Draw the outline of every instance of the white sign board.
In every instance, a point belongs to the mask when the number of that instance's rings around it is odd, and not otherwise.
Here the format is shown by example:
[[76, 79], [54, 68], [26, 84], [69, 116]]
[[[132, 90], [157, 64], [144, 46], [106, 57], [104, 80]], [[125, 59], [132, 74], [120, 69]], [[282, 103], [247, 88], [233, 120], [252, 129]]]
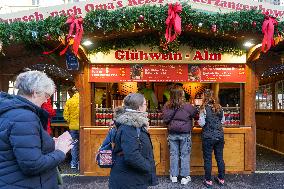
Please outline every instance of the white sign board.
[[190, 49], [186, 46], [182, 45], [179, 52], [173, 53], [164, 54], [160, 52], [156, 49], [151, 50], [149, 47], [141, 45], [136, 47], [132, 49], [126, 48], [125, 49], [113, 50], [108, 54], [104, 54], [100, 52], [95, 54], [89, 54], [88, 57], [91, 63], [101, 64], [118, 63], [122, 64], [135, 63], [135, 64], [140, 63], [145, 64], [149, 63], [154, 64], [152, 63], [181, 64], [191, 64], [216, 63], [214, 64], [223, 63], [230, 63], [235, 64], [246, 63], [246, 54], [239, 56], [227, 53], [214, 52], [214, 53], [207, 50], [206, 49], [202, 50]]
[[[132, 7], [146, 5], [157, 5], [162, 4], [173, 3], [177, 1], [175, 0], [118, 0], [94, 0], [90, 1], [87, 1], [69, 4], [65, 4], [56, 6], [36, 8], [25, 11], [21, 11], [9, 14], [0, 14], [0, 22], [10, 22], [20, 21], [27, 22], [33, 20], [41, 20], [46, 18], [50, 16], [54, 17], [60, 15], [73, 15], [71, 14], [80, 15], [83, 17], [89, 12], [98, 9], [114, 10], [118, 8], [127, 7]], [[252, 1], [242, 0], [187, 0], [186, 2], [193, 8], [207, 11], [216, 12], [228, 12], [244, 10], [257, 9], [262, 11], [263, 13], [268, 12], [272, 15], [280, 18], [280, 20], [284, 19], [284, 7], [277, 5], [273, 5], [266, 3], [261, 3]], [[178, 2], [184, 2], [183, 0]]]

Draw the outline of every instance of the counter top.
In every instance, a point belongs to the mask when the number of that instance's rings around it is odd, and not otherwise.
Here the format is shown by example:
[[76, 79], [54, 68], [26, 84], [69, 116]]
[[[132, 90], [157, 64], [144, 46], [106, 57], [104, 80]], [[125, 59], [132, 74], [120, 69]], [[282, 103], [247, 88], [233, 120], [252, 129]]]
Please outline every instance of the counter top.
[[[224, 127], [224, 133], [243, 133], [248, 131], [252, 128], [247, 126], [246, 127], [244, 126], [245, 127], [230, 128]], [[83, 126], [79, 127], [82, 129], [87, 129], [101, 131], [105, 131], [109, 129], [109, 127], [103, 126]], [[150, 133], [152, 131], [167, 131], [167, 128], [165, 127], [150, 127], [149, 129]], [[192, 133], [201, 133], [202, 128], [200, 127], [194, 127]]]

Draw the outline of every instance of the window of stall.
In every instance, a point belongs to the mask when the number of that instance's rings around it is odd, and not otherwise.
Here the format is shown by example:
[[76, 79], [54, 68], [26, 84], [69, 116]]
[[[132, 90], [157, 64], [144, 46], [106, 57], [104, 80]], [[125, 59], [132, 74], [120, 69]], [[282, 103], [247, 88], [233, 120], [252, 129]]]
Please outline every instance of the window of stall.
[[[157, 126], [159, 127], [164, 126], [162, 118], [162, 110], [163, 106], [167, 101], [169, 97], [169, 90], [175, 85], [181, 86], [185, 92], [185, 100], [190, 103], [194, 102], [197, 107], [202, 104], [202, 94], [206, 88], [212, 88], [211, 84], [205, 83], [198, 83], [186, 82], [182, 83], [166, 82], [131, 82], [109, 83], [98, 83], [92, 83], [93, 92], [92, 97], [92, 124], [98, 126], [107, 126], [110, 124], [113, 117], [113, 109], [118, 106], [122, 105], [123, 98], [128, 94], [132, 92], [138, 92], [144, 94], [145, 98], [147, 101], [149, 121], [150, 126]], [[224, 125], [228, 127], [241, 125], [241, 116], [240, 109], [241, 111], [240, 103], [241, 85], [236, 83], [237, 84], [222, 84], [219, 94], [221, 104], [224, 108], [225, 117], [225, 121]]]
[[68, 93], [68, 88], [69, 90], [70, 86], [58, 85], [56, 85], [56, 89], [55, 93], [52, 96], [52, 101], [53, 109], [57, 110], [56, 111], [56, 115], [57, 116], [53, 117], [52, 122], [63, 122], [65, 121], [63, 117], [63, 112], [66, 102], [70, 97]]
[[272, 110], [273, 106], [272, 105], [272, 84], [266, 84], [268, 85], [263, 85], [259, 86], [259, 88], [256, 93], [256, 109], [261, 110]]
[[276, 106], [278, 110], [282, 110], [284, 109], [283, 104], [284, 106], [283, 102], [284, 104], [284, 80], [282, 80], [277, 82], [276, 81], [275, 87], [276, 91], [275, 96], [276, 94]]

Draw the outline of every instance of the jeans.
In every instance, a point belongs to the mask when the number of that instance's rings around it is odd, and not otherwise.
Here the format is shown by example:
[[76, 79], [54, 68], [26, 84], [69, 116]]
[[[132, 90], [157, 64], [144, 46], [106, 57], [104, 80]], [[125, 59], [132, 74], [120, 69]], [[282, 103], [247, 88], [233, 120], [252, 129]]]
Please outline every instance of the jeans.
[[202, 144], [203, 156], [204, 162], [205, 178], [208, 182], [209, 181], [211, 180], [212, 162], [212, 152], [214, 149], [214, 153], [218, 168], [218, 178], [220, 179], [224, 179], [225, 171], [225, 166], [223, 158], [224, 140], [224, 139], [217, 140], [211, 139], [203, 139]]
[[180, 161], [180, 176], [185, 177], [190, 175], [190, 162], [191, 142], [191, 134], [169, 134], [168, 139], [170, 150], [170, 174], [176, 178], [179, 174], [179, 159]]
[[78, 142], [74, 144], [73, 148], [71, 150], [71, 154], [72, 158], [71, 162], [71, 166], [78, 167], [79, 157], [79, 131], [77, 130], [70, 130], [70, 134], [73, 140], [77, 139], [78, 141]]

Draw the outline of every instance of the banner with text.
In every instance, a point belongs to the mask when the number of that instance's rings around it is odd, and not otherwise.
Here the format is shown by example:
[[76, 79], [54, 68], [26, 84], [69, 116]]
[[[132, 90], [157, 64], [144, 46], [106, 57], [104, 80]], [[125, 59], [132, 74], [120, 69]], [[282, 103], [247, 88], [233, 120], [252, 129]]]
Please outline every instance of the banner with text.
[[[57, 16], [65, 15], [69, 16], [73, 14], [78, 15], [85, 17], [86, 13], [97, 9], [112, 10], [125, 7], [130, 7], [146, 5], [155, 5], [171, 3], [177, 2], [185, 2], [189, 4], [193, 9], [197, 9], [212, 12], [230, 12], [235, 11], [256, 9], [261, 11], [262, 13], [269, 12], [269, 14], [279, 18], [281, 21], [284, 17], [284, 7], [278, 5], [274, 5], [262, 2], [249, 1], [245, 0], [91, 0], [87, 1], [83, 1], [75, 3], [71, 3], [54, 6], [46, 7], [35, 8], [28, 10], [16, 12], [1, 14], [0, 17], [0, 22], [10, 22], [21, 21], [26, 22], [34, 20], [38, 21], [46, 18], [50, 16], [52, 17]], [[6, 7], [2, 7], [1, 13], [6, 9]]]
[[89, 82], [205, 82], [209, 83], [214, 82], [224, 82], [245, 83], [246, 79], [245, 66], [244, 64], [234, 64], [230, 65], [226, 64], [198, 64], [194, 65], [180, 64], [121, 64], [103, 64], [97, 65], [91, 64], [89, 70]]

